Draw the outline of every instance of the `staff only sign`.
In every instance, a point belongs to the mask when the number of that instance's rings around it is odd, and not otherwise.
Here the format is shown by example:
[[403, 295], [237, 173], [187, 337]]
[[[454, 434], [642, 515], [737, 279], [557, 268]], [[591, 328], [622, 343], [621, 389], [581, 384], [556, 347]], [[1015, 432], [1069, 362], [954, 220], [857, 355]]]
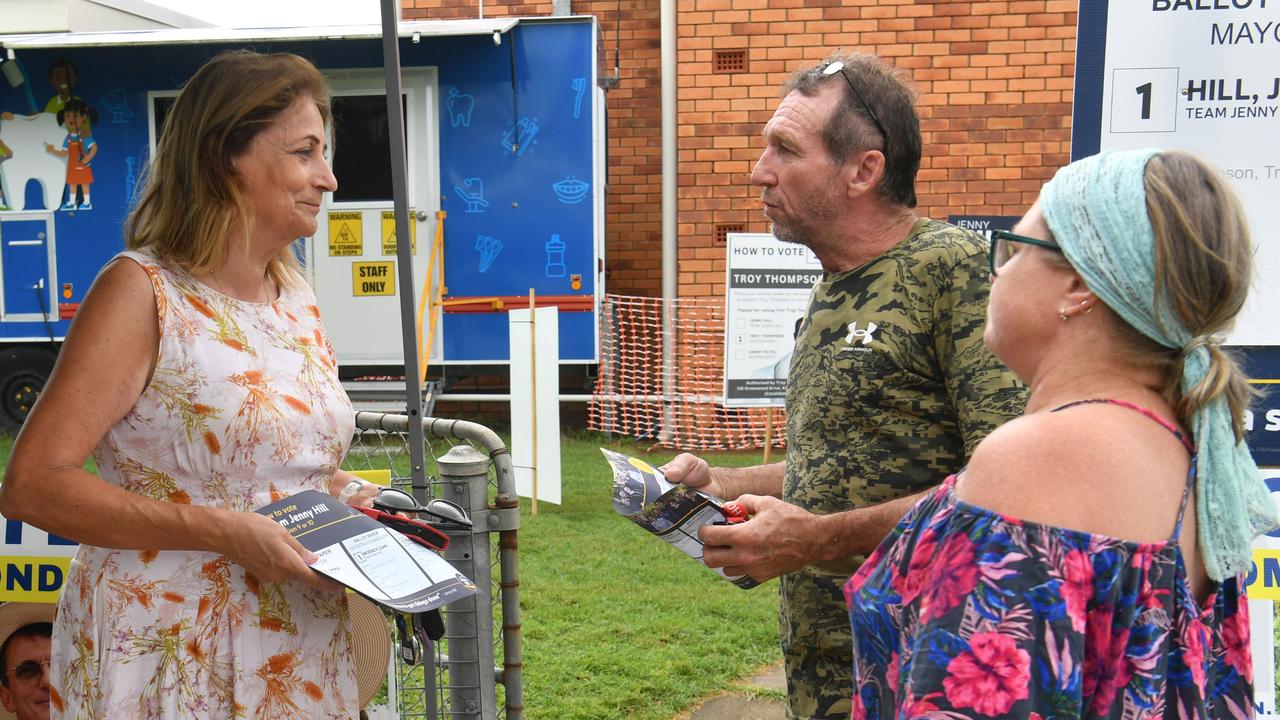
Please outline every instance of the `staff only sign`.
[[78, 544], [21, 522], [0, 517], [0, 524], [3, 528], [3, 546], [0, 550], [0, 601], [56, 602], [71, 560], [78, 548]]

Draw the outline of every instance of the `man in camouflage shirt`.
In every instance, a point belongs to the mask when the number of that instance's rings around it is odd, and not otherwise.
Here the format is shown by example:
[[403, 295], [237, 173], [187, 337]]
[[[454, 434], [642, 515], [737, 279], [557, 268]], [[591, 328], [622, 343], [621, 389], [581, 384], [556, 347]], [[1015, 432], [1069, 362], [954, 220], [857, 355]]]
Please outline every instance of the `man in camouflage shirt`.
[[748, 523], [702, 529], [706, 564], [762, 580], [781, 575], [780, 628], [788, 681], [788, 718], [848, 719], [852, 695], [851, 635], [841, 586], [923, 492], [961, 468], [977, 443], [999, 424], [1021, 413], [1026, 390], [987, 350], [982, 341], [988, 289], [987, 242], [971, 232], [915, 215], [914, 183], [922, 151], [913, 95], [899, 74], [870, 55], [843, 55], [796, 74], [764, 132], [766, 147], [753, 173], [777, 239], [809, 246], [822, 264], [825, 277], [815, 286], [793, 350], [787, 390], [787, 451], [784, 463], [748, 468], [710, 468], [698, 457], [682, 454], [666, 466], [667, 476], [740, 503], [752, 516]]

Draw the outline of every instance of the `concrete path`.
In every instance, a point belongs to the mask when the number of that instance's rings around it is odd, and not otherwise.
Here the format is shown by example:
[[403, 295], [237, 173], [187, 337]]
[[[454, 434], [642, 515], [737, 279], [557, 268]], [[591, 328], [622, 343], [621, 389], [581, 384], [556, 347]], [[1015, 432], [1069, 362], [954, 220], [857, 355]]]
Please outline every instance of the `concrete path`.
[[678, 716], [675, 720], [785, 720], [784, 702], [752, 692], [752, 688], [761, 688], [785, 694], [786, 687], [781, 662], [764, 670], [759, 674], [742, 681], [743, 691], [731, 691], [707, 700], [695, 708]]

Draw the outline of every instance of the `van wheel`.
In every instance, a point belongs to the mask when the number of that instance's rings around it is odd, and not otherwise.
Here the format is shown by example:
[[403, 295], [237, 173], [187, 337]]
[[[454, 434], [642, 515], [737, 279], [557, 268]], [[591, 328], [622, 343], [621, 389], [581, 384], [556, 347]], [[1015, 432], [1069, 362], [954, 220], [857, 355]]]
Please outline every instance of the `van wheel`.
[[43, 389], [52, 370], [56, 355], [48, 350], [34, 347], [15, 347], [0, 350], [0, 429], [15, 432], [20, 428]]

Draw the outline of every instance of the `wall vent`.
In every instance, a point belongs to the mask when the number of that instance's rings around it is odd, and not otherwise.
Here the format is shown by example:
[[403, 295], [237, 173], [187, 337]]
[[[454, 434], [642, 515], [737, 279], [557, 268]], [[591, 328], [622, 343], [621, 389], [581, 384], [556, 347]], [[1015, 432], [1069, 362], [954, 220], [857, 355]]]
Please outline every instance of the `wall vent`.
[[716, 51], [714, 57], [714, 73], [740, 73], [746, 71], [746, 57], [745, 50], [726, 50], [724, 51]]
[[745, 230], [743, 225], [739, 224], [717, 224], [715, 227], [714, 246], [725, 246], [727, 243], [727, 235], [731, 233], [743, 233]]

